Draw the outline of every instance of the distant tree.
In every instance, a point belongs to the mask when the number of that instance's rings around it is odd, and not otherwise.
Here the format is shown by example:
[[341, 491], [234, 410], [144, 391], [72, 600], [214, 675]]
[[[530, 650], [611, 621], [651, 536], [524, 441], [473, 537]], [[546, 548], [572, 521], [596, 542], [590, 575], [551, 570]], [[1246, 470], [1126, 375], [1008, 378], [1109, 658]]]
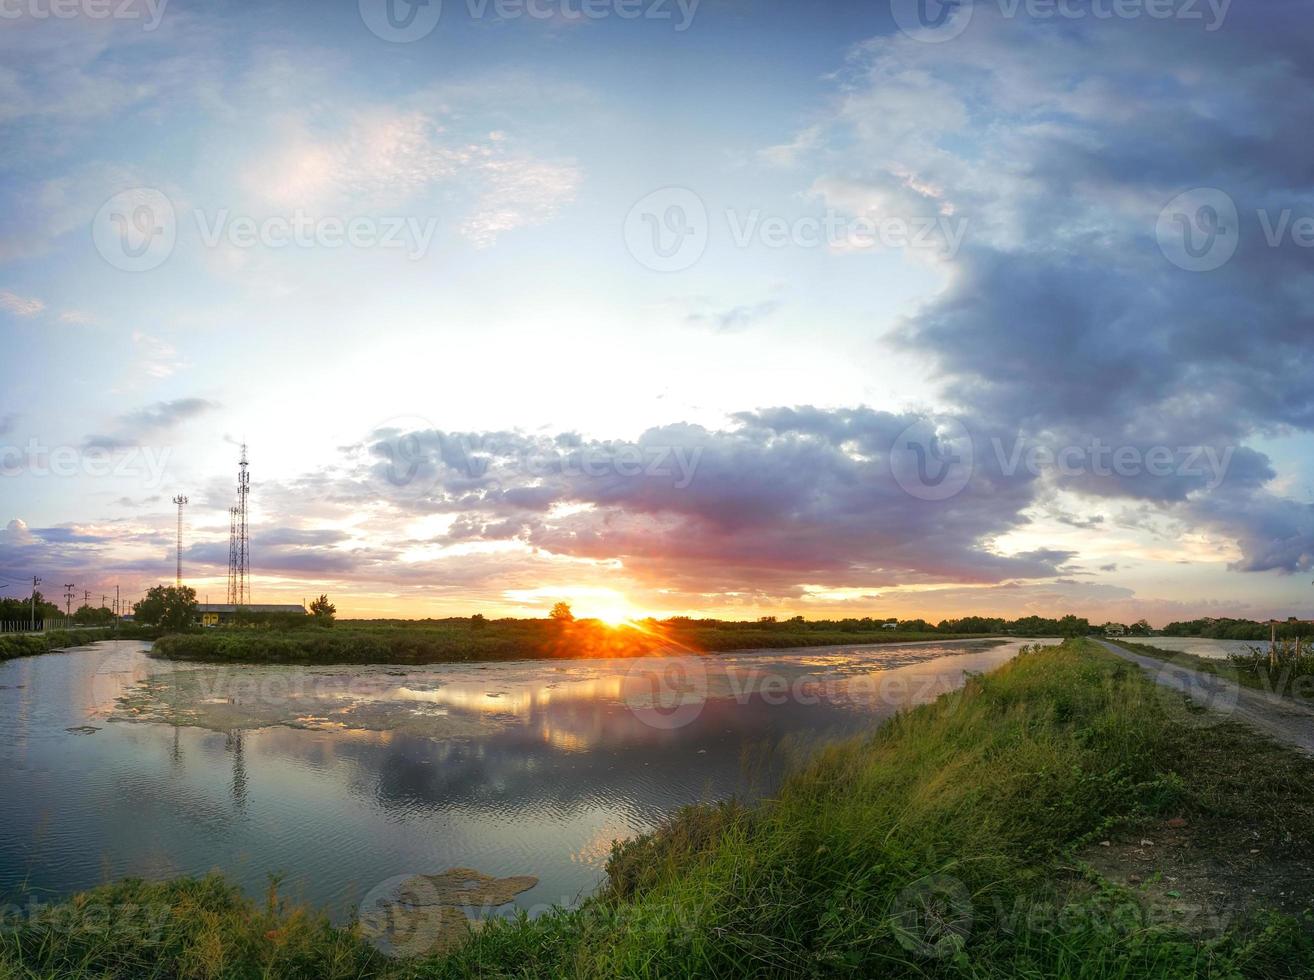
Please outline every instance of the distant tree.
[[199, 611], [195, 590], [189, 586], [177, 587], [160, 585], [149, 589], [144, 599], [134, 604], [134, 614], [136, 621], [149, 626], [158, 626], [170, 632], [183, 632], [195, 625]]
[[[0, 620], [9, 623], [20, 624], [25, 627], [33, 617], [33, 604], [30, 596], [0, 599]], [[38, 623], [47, 618], [56, 618], [63, 614], [60, 607], [45, 600], [40, 591], [36, 592], [35, 617]]]
[[312, 601], [309, 608], [316, 620], [324, 625], [332, 625], [336, 612], [336, 606], [330, 602], [326, 594], [321, 594], [316, 600]]
[[1151, 634], [1151, 627], [1147, 620], [1140, 619], [1130, 627], [1129, 632], [1135, 635], [1140, 635], [1145, 636]]
[[97, 608], [88, 604], [80, 607], [73, 615], [74, 622], [81, 626], [92, 626], [111, 625], [115, 618], [112, 610], [104, 606]]
[[569, 604], [562, 602], [557, 602], [552, 608], [550, 614], [550, 618], [555, 621], [563, 623], [573, 622], [575, 618]]
[[761, 616], [758, 620], [759, 623], [764, 624], [774, 624], [778, 621], [776, 616]]
[[1069, 614], [1058, 621], [1058, 633], [1064, 637], [1077, 637], [1084, 636], [1092, 631], [1088, 619]]
[[472, 627], [476, 629], [481, 629], [487, 625], [487, 620], [483, 614], [475, 613], [470, 619]]

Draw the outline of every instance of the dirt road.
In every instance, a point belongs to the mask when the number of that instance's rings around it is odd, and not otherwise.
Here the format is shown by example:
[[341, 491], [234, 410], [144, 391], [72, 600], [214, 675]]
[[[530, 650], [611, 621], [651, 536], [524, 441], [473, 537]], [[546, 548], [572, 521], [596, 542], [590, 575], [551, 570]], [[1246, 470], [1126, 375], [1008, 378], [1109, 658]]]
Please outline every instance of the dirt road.
[[1108, 642], [1097, 640], [1109, 652], [1137, 664], [1149, 672], [1157, 683], [1181, 691], [1216, 714], [1242, 722], [1282, 743], [1292, 746], [1314, 756], [1314, 708], [1280, 695], [1243, 686], [1223, 677], [1192, 669], [1183, 662], [1161, 659], [1131, 652]]

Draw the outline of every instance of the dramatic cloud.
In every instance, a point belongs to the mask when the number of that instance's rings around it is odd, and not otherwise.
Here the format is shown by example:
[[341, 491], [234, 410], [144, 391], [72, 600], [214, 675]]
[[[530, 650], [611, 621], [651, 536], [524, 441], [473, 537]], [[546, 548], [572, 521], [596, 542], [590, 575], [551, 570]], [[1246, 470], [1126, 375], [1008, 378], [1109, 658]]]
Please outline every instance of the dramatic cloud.
[[[1237, 539], [1245, 554], [1241, 569], [1309, 569], [1314, 546], [1307, 506], [1269, 498], [1261, 488], [1276, 475], [1265, 455], [1241, 443], [1256, 436], [1314, 428], [1314, 271], [1309, 250], [1290, 233], [1272, 242], [1274, 228], [1314, 214], [1310, 146], [1296, 136], [1314, 123], [1307, 55], [1314, 25], [1297, 3], [1233, 5], [1225, 29], [1208, 33], [1196, 20], [1007, 18], [992, 5], [977, 5], [968, 31], [944, 44], [921, 44], [898, 33], [868, 42], [856, 53], [843, 91], [819, 141], [815, 126], [796, 141], [827, 172], [816, 179], [813, 191], [839, 210], [906, 217], [950, 213], [968, 221], [968, 241], [958, 256], [941, 264], [946, 286], [905, 322], [899, 337], [905, 346], [935, 358], [969, 428], [1011, 430], [1027, 444], [1074, 452], [1084, 463], [1050, 474], [1056, 484], [1087, 495], [1155, 500], [1183, 518]], [[1180, 193], [1197, 187], [1220, 189], [1237, 207], [1235, 256], [1214, 270], [1185, 269], [1164, 237], [1161, 210]], [[1095, 464], [1099, 445], [1143, 459], [1153, 452], [1173, 454], [1160, 472]], [[844, 146], [835, 158], [813, 147]]]
[[987, 454], [953, 501], [922, 499], [918, 485], [904, 486], [890, 454], [903, 452], [898, 439], [925, 419], [863, 409], [831, 411], [805, 407], [741, 414], [733, 428], [715, 431], [687, 424], [650, 429], [632, 442], [589, 441], [571, 434], [545, 437], [514, 433], [385, 432], [356, 450], [360, 462], [352, 481], [334, 486], [329, 494], [362, 506], [373, 499], [414, 516], [449, 515], [450, 523], [433, 541], [445, 546], [512, 541], [536, 551], [625, 569], [626, 574], [690, 595], [721, 595], [752, 589], [764, 595], [798, 595], [806, 582], [869, 588], [921, 582], [988, 582], [1053, 576], [1072, 555], [1048, 549], [1006, 556], [990, 547], [993, 538], [1027, 522], [1021, 512], [1031, 501], [1030, 474], [1004, 475]]

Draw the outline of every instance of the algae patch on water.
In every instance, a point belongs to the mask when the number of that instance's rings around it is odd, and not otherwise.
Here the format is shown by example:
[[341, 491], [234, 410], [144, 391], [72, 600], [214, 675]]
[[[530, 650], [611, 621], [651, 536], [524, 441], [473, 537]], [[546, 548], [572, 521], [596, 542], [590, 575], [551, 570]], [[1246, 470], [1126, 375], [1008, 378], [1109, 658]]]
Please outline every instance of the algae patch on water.
[[393, 956], [414, 956], [450, 951], [469, 939], [473, 930], [481, 924], [481, 919], [470, 919], [463, 910], [472, 909], [487, 913], [512, 901], [515, 896], [535, 886], [539, 880], [534, 876], [493, 877], [469, 868], [452, 868], [439, 874], [404, 876], [389, 879], [372, 890], [361, 903], [357, 919], [362, 935], [384, 953]]
[[165, 671], [153, 674], [123, 691], [116, 701], [111, 720], [193, 726], [223, 732], [280, 726], [323, 731], [376, 731], [442, 739], [484, 736], [504, 728], [509, 721], [505, 713], [470, 709], [468, 695], [432, 672], [404, 673], [392, 668], [355, 667], [348, 671], [309, 667], [253, 667], [224, 665]]

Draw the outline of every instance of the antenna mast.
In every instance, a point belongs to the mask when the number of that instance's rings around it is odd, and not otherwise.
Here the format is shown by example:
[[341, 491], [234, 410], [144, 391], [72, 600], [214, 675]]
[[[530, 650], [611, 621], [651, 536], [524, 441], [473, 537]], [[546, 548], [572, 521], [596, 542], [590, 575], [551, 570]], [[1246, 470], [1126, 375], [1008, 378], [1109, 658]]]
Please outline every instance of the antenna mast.
[[238, 604], [237, 572], [238, 568], [238, 532], [237, 528], [238, 514], [238, 507], [229, 507], [230, 523], [230, 543], [228, 572], [227, 595], [226, 602], [234, 606]]
[[177, 506], [176, 563], [176, 586], [181, 588], [181, 567], [183, 520], [183, 507], [190, 502], [187, 496], [179, 494], [172, 498], [172, 502]]
[[246, 443], [242, 443], [237, 490], [238, 496], [238, 509], [237, 604], [245, 606], [250, 604], [250, 583], [248, 523], [248, 498], [250, 489]]

